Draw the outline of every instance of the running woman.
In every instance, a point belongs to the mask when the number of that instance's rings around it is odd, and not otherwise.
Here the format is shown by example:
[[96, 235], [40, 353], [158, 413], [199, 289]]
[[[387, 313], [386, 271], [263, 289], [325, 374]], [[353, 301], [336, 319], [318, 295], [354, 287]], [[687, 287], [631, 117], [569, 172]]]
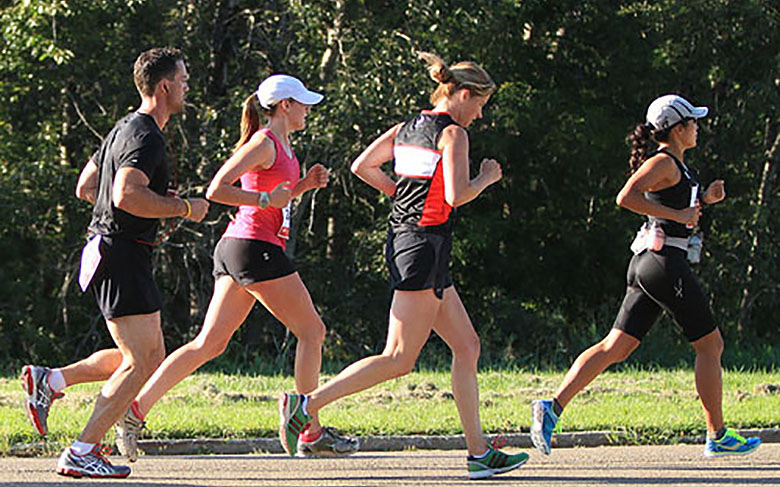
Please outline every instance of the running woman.
[[[425, 110], [407, 122], [395, 125], [371, 143], [352, 164], [352, 171], [371, 186], [394, 199], [388, 234], [386, 256], [394, 292], [391, 306], [387, 344], [382, 354], [365, 358], [349, 366], [325, 385], [307, 394], [282, 394], [279, 399], [280, 419], [280, 438], [285, 450], [292, 455], [300, 440], [298, 435], [322, 407], [342, 397], [359, 392], [385, 381], [408, 374], [413, 368], [423, 346], [433, 330], [446, 342], [453, 352], [452, 373], [453, 390], [468, 448], [467, 466], [469, 478], [484, 478], [517, 468], [527, 461], [528, 454], [507, 455], [486, 442], [480, 425], [477, 374], [477, 364], [480, 351], [479, 339], [450, 277], [449, 268], [455, 208], [473, 200], [490, 185], [503, 177], [499, 163], [492, 159], [482, 160], [479, 175], [469, 181], [469, 140], [465, 128], [482, 116], [482, 109], [496, 88], [488, 73], [474, 62], [461, 62], [449, 67], [435, 55], [421, 52], [420, 56], [428, 63], [428, 72], [439, 85], [431, 96], [432, 110]], [[390, 178], [380, 167], [393, 158], [397, 182]]]
[[[722, 410], [722, 383], [721, 358], [723, 340], [703, 292], [688, 263], [688, 239], [699, 220], [702, 206], [718, 203], [725, 198], [724, 182], [716, 180], [702, 193], [693, 174], [684, 161], [685, 151], [697, 146], [697, 121], [708, 113], [707, 107], [695, 107], [679, 95], [665, 95], [654, 100], [647, 109], [646, 122], [637, 126], [629, 136], [632, 146], [630, 162], [632, 174], [617, 196], [618, 205], [648, 217], [648, 221], [638, 234], [632, 248], [634, 255], [628, 267], [626, 294], [612, 329], [603, 340], [585, 351], [577, 358], [551, 400], [533, 400], [531, 434], [534, 445], [545, 454], [550, 454], [553, 430], [564, 409], [574, 396], [612, 364], [626, 359], [639, 345], [642, 339], [663, 311], [670, 314], [696, 352], [695, 375], [696, 388], [702, 403], [708, 432], [704, 453], [706, 457], [747, 454], [756, 450], [761, 442], [759, 438], [744, 438], [724, 425]], [[652, 139], [658, 144], [657, 150], [648, 153]]]
[[[302, 82], [291, 76], [279, 74], [266, 78], [244, 103], [241, 124], [241, 135], [233, 154], [220, 168], [207, 189], [207, 199], [240, 208], [213, 252], [215, 287], [202, 330], [198, 336], [169, 355], [143, 388], [117, 426], [117, 443], [122, 453], [132, 461], [137, 459], [137, 442], [145, 417], [157, 401], [169, 390], [205, 363], [223, 353], [233, 334], [247, 317], [256, 301], [260, 302], [297, 337], [295, 368], [296, 389], [301, 393], [312, 392], [318, 385], [321, 362], [321, 352], [326, 330], [299, 275], [283, 251], [290, 233], [290, 200], [310, 190], [325, 187], [330, 176], [322, 164], [313, 165], [304, 178], [300, 179], [300, 165], [290, 145], [290, 133], [304, 129], [311, 106], [323, 100], [322, 94], [307, 90]], [[354, 453], [359, 445], [355, 439], [339, 436], [332, 428], [322, 428], [316, 417], [297, 448], [300, 456], [339, 456]], [[259, 125], [263, 114], [269, 119], [265, 127]], [[233, 186], [240, 178], [241, 188]]]
[[[189, 77], [180, 51], [169, 48], [156, 48], [142, 53], [134, 63], [134, 79], [141, 98], [140, 108], [117, 123], [104, 140], [97, 154], [87, 163], [79, 179], [80, 192], [88, 187], [95, 204], [89, 230], [90, 239], [83, 253], [80, 281], [83, 287], [91, 286], [117, 349], [98, 352], [88, 359], [58, 372], [54, 382], [63, 387], [66, 373], [80, 380], [98, 380], [107, 378], [87, 425], [75, 442], [64, 450], [59, 459], [57, 474], [75, 477], [118, 478], [130, 475], [130, 467], [112, 465], [105, 457], [100, 442], [107, 431], [123, 414], [145, 382], [164, 358], [165, 351], [160, 324], [161, 297], [153, 277], [151, 244], [155, 238], [160, 218], [181, 217], [200, 222], [208, 211], [208, 201], [199, 198], [181, 199], [168, 191], [169, 173], [162, 130], [172, 115], [183, 112]], [[39, 430], [45, 433], [49, 405], [56, 394], [51, 390], [49, 369], [27, 365], [23, 371], [23, 383], [28, 397], [26, 403], [30, 418]]]

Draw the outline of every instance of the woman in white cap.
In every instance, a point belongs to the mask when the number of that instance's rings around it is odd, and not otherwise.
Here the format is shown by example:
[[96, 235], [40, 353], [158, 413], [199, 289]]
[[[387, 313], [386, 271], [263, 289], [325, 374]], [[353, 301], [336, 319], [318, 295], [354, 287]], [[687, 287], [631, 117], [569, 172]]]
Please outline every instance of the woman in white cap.
[[[314, 390], [318, 384], [321, 362], [321, 350], [326, 330], [299, 275], [283, 250], [290, 233], [290, 201], [307, 191], [327, 186], [329, 172], [320, 164], [313, 165], [304, 177], [300, 178], [300, 167], [290, 143], [290, 134], [305, 128], [307, 115], [313, 105], [321, 101], [323, 96], [305, 88], [302, 82], [291, 76], [280, 74], [266, 78], [244, 103], [241, 124], [241, 135], [232, 155], [217, 172], [207, 190], [207, 199], [239, 208], [214, 251], [215, 288], [202, 329], [198, 336], [169, 355], [145, 385], [117, 427], [117, 443], [123, 454], [134, 460], [137, 454], [137, 441], [146, 414], [166, 392], [206, 362], [220, 355], [225, 349], [232, 335], [245, 320], [256, 301], [260, 302], [295, 335], [298, 341], [295, 362], [296, 389], [303, 394]], [[302, 456], [349, 455], [359, 448], [356, 440], [340, 436], [330, 428], [322, 428], [315, 417], [297, 451]], [[260, 124], [263, 115], [268, 119], [265, 127]], [[233, 186], [240, 179], [241, 187]]]
[[[436, 332], [452, 350], [452, 382], [455, 401], [464, 431], [468, 451], [467, 464], [469, 478], [485, 478], [517, 468], [527, 461], [528, 455], [522, 452], [510, 455], [487, 443], [480, 424], [477, 367], [480, 350], [479, 339], [450, 277], [449, 268], [455, 208], [474, 200], [488, 187], [501, 179], [501, 166], [493, 159], [482, 160], [479, 174], [471, 179], [469, 175], [469, 141], [465, 128], [482, 116], [482, 109], [497, 87], [486, 71], [475, 63], [467, 61], [448, 66], [436, 55], [421, 53], [437, 86], [431, 97], [432, 110], [424, 110], [407, 122], [395, 125], [371, 143], [352, 164], [352, 171], [371, 186], [393, 199], [386, 253], [393, 291], [387, 342], [382, 354], [365, 358], [347, 367], [337, 377], [308, 395], [284, 394], [280, 397], [280, 438], [287, 452], [295, 451], [300, 429], [321, 408], [337, 399], [410, 372], [432, 331]], [[394, 159], [395, 180], [387, 175], [380, 166]]]
[[[617, 204], [648, 218], [631, 247], [634, 254], [628, 269], [626, 294], [612, 329], [604, 339], [579, 355], [551, 400], [533, 400], [531, 436], [536, 447], [545, 454], [550, 453], [553, 430], [563, 410], [573, 397], [613, 363], [623, 361], [632, 353], [663, 311], [670, 314], [696, 352], [695, 376], [696, 388], [703, 407], [708, 431], [704, 455], [709, 457], [752, 453], [761, 443], [760, 438], [744, 438], [724, 425], [722, 410], [722, 389], [721, 358], [723, 340], [703, 292], [688, 263], [688, 258], [698, 260], [698, 248], [689, 250], [689, 239], [698, 222], [702, 206], [720, 202], [726, 197], [722, 180], [713, 181], [704, 192], [684, 161], [685, 152], [697, 145], [697, 120], [708, 113], [707, 107], [695, 107], [679, 95], [665, 95], [654, 100], [647, 110], [646, 123], [638, 125], [629, 136], [632, 147], [630, 162], [632, 174], [617, 196]], [[658, 148], [649, 151], [653, 140]]]

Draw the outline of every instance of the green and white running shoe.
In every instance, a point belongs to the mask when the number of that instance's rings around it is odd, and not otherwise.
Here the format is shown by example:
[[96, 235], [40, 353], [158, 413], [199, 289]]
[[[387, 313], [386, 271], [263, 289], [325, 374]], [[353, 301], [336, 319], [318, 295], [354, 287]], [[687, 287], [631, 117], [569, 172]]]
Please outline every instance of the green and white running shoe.
[[311, 421], [312, 417], [303, 411], [302, 404], [306, 396], [299, 394], [295, 394], [281, 393], [278, 399], [278, 403], [280, 419], [279, 437], [283, 448], [290, 456], [294, 456], [297, 450], [298, 438], [301, 433]]
[[513, 470], [521, 466], [527, 462], [529, 455], [523, 452], [512, 455], [506, 454], [491, 446], [488, 450], [487, 454], [481, 457], [468, 456], [467, 459], [469, 479], [482, 479]]
[[296, 457], [337, 457], [350, 455], [359, 450], [359, 442], [356, 438], [340, 435], [334, 428], [328, 427], [323, 427], [318, 438], [312, 441], [307, 441], [307, 433], [300, 435], [298, 439]]

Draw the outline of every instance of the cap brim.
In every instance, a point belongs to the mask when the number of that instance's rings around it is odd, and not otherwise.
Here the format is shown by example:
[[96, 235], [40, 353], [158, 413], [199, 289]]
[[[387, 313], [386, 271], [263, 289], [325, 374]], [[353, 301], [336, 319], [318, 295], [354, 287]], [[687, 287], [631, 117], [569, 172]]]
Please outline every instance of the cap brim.
[[708, 113], [708, 107], [694, 107], [692, 112], [691, 113], [692, 117], [696, 118], [700, 118], [705, 117]]
[[300, 94], [296, 94], [293, 98], [297, 101], [306, 105], [314, 105], [320, 103], [324, 97], [323, 95], [312, 91], [307, 91]]

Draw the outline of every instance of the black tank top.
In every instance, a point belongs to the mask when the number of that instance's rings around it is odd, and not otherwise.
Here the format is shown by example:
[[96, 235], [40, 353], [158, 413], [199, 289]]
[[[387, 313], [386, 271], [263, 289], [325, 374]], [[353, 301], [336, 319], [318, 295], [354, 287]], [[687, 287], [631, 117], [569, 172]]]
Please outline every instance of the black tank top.
[[[691, 192], [693, 187], [699, 185], [691, 172], [682, 162], [669, 152], [662, 149], [651, 154], [648, 158], [653, 156], [659, 153], [663, 153], [671, 157], [674, 161], [681, 173], [680, 181], [675, 185], [656, 192], [646, 192], [645, 195], [649, 200], [674, 209], [683, 209], [689, 207], [691, 202]], [[667, 236], [676, 237], [687, 237], [692, 233], [692, 229], [687, 228], [686, 225], [672, 220], [659, 218], [650, 216], [648, 218], [650, 222], [661, 226]]]
[[444, 189], [442, 155], [438, 148], [439, 139], [442, 131], [448, 126], [456, 123], [448, 113], [424, 111], [401, 127], [394, 140], [394, 170], [398, 178], [390, 222], [391, 228], [395, 231], [416, 229], [441, 233], [450, 233], [454, 224], [454, 210], [445, 200]]

